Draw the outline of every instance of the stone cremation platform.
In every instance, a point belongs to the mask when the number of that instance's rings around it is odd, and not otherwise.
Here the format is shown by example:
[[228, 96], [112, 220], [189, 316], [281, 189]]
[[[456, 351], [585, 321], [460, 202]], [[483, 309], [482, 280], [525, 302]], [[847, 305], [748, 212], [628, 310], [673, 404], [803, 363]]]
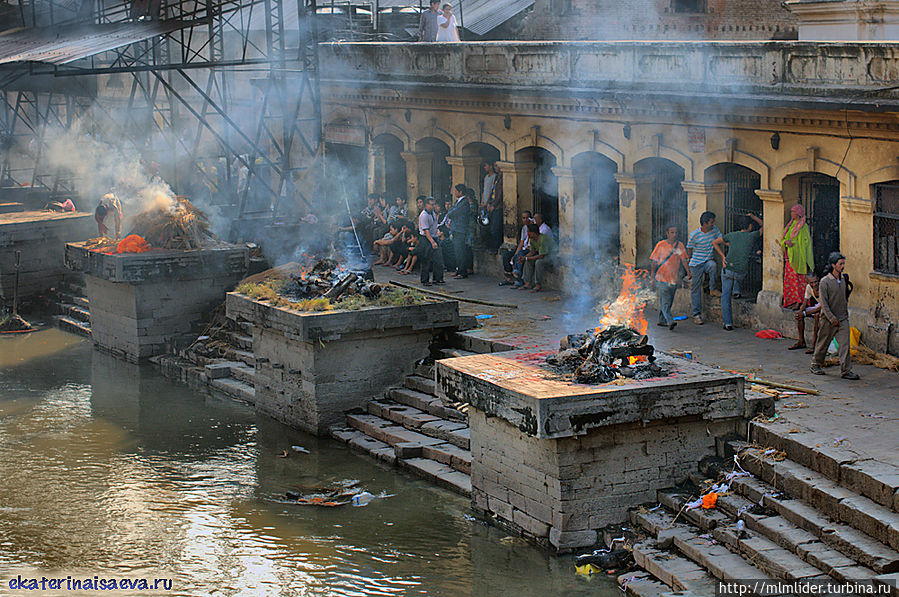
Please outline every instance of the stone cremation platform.
[[468, 402], [472, 460], [472, 498], [474, 510], [560, 552], [595, 545], [600, 528], [626, 520], [628, 508], [654, 499], [657, 490], [685, 481], [703, 456], [714, 454], [716, 438], [734, 434], [745, 436], [746, 418], [752, 418], [752, 405], [745, 400], [743, 377], [659, 352], [657, 363], [671, 374], [664, 377], [589, 385], [576, 384], [535, 363], [534, 355], [525, 350], [495, 354], [482, 354], [438, 361], [436, 371], [438, 393], [444, 400]]
[[459, 328], [458, 302], [453, 301], [435, 302], [413, 305], [363, 308], [358, 310], [336, 310], [320, 312], [303, 312], [274, 306], [233, 291], [227, 295], [226, 314], [229, 319], [253, 323], [253, 350], [255, 357], [255, 403], [257, 409], [287, 424], [318, 435], [326, 435], [332, 425], [343, 422], [345, 413], [355, 408], [361, 408], [411, 371], [415, 362], [429, 355], [429, 345], [437, 333]]
[[76, 212], [18, 211], [0, 214], [0, 299], [12, 301], [15, 273], [15, 251], [20, 251], [20, 264], [19, 297], [25, 299], [48, 291], [61, 281], [66, 271], [64, 260], [66, 242], [85, 240], [96, 230], [92, 214]]
[[84, 272], [91, 311], [91, 328], [93, 341], [99, 348], [134, 362], [167, 352], [172, 343], [190, 334], [195, 323], [203, 320], [206, 313], [224, 300], [226, 292], [247, 274], [248, 248], [222, 243], [214, 247], [192, 250], [153, 250], [143, 253], [112, 254], [88, 250], [83, 243], [68, 243], [65, 249], [65, 263], [71, 270]]

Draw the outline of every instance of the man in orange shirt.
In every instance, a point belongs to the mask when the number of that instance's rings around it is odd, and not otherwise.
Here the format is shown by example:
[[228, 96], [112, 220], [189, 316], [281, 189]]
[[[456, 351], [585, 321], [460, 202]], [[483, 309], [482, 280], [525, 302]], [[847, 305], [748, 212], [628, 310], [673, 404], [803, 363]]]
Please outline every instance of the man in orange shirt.
[[682, 263], [686, 271], [686, 279], [691, 278], [686, 249], [678, 239], [678, 226], [668, 226], [667, 231], [667, 237], [657, 243], [650, 257], [652, 264], [652, 277], [655, 282], [660, 304], [660, 312], [657, 326], [667, 326], [672, 331], [676, 326], [671, 310], [678, 282], [679, 271]]

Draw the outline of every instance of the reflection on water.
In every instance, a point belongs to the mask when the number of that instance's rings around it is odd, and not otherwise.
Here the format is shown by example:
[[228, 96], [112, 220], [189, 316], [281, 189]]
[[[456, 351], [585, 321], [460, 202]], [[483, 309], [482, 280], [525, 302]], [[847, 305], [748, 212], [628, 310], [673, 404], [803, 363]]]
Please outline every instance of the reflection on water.
[[[291, 430], [234, 401], [220, 399], [166, 380], [150, 367], [138, 367], [91, 350], [89, 343], [53, 329], [14, 339], [0, 338], [0, 472], [0, 577], [14, 570], [45, 570], [175, 578], [175, 594], [258, 595], [619, 595], [611, 579], [586, 580], [575, 576], [571, 558], [555, 558], [469, 518], [468, 500], [348, 451], [343, 445]], [[305, 485], [327, 485], [355, 479], [370, 493], [391, 495], [363, 507], [317, 508], [296, 506], [279, 500], [285, 491]], [[311, 451], [280, 458], [278, 453], [298, 443]]]

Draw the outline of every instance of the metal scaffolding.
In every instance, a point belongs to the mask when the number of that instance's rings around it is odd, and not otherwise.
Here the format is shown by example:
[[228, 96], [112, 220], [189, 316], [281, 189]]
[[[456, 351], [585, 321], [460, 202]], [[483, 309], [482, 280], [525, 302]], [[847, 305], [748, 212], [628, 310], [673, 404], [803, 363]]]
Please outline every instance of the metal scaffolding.
[[[317, 0], [19, 0], [19, 26], [25, 25], [30, 47], [17, 46], [15, 54], [4, 56], [0, 45], [0, 96], [0, 185], [31, 185], [55, 195], [73, 192], [66, 172], [55, 171], [41, 157], [47, 127], [67, 128], [80, 119], [89, 118], [91, 132], [115, 137], [137, 150], [148, 163], [169, 157], [161, 172], [176, 192], [186, 194], [202, 185], [233, 209], [232, 217], [272, 218], [287, 212], [312, 208], [312, 175], [321, 165], [321, 129], [316, 46], [320, 39], [315, 17]], [[41, 39], [54, 39], [54, 47], [41, 47]]]

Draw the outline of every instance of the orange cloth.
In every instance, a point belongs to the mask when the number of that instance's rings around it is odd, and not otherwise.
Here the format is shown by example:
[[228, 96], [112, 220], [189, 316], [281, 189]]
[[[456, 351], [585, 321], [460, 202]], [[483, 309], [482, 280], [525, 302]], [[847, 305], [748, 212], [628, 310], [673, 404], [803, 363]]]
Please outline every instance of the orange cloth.
[[713, 492], [702, 496], [702, 509], [711, 509], [715, 508], [717, 502], [718, 494]]
[[679, 241], [673, 246], [665, 240], [662, 240], [657, 243], [650, 256], [651, 260], [657, 263], [665, 262], [658, 269], [656, 273], [655, 278], [660, 281], [669, 284], [678, 284], [678, 279], [679, 269], [683, 259], [686, 255], [686, 250], [683, 244]]
[[127, 236], [119, 242], [116, 248], [117, 253], [142, 253], [147, 251], [151, 248], [148, 242], [138, 235], [130, 235]]

